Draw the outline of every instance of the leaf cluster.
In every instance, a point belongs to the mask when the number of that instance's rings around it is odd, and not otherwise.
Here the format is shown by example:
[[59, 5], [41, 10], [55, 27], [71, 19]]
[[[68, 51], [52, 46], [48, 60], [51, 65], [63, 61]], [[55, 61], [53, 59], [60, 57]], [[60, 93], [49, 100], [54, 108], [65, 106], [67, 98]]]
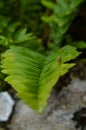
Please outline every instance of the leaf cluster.
[[[5, 81], [9, 83], [16, 91], [19, 97], [33, 109], [39, 112], [39, 113], [43, 111], [46, 106], [48, 98], [52, 89], [60, 77], [61, 76], [68, 72], [69, 69], [75, 65], [74, 63], [69, 63], [69, 61], [77, 57], [77, 56], [81, 53], [76, 50], [76, 46], [78, 48], [86, 48], [86, 46], [84, 42], [79, 42], [79, 45], [75, 41], [74, 46], [71, 46], [71, 42], [70, 41], [70, 45], [66, 45], [63, 47], [61, 47], [61, 39], [62, 41], [64, 35], [67, 31], [71, 23], [75, 17], [77, 13], [77, 10], [80, 5], [85, 0], [57, 0], [54, 2], [50, 0], [42, 0], [41, 4], [39, 0], [9, 0], [5, 2], [5, 0], [1, 0], [0, 3], [0, 22], [1, 20], [0, 27], [0, 44], [2, 56], [0, 58], [1, 58], [0, 69], [0, 79], [1, 83], [2, 81], [6, 75]], [[43, 28], [46, 24], [41, 21], [41, 23], [39, 17], [42, 16], [43, 11], [44, 7], [43, 8], [42, 4], [44, 5], [51, 10], [52, 10], [52, 12], [48, 17], [47, 15], [42, 17], [43, 20], [47, 22], [50, 26], [50, 30], [49, 34], [51, 38], [49, 40], [53, 39], [52, 45], [54, 46], [50, 48], [48, 46], [46, 50], [44, 50], [44, 45], [46, 44], [41, 41], [43, 41], [42, 36], [41, 37], [42, 31], [46, 28]], [[69, 44], [70, 39], [67, 38]], [[46, 45], [48, 44], [47, 42]]]
[[51, 39], [53, 40], [55, 45], [59, 47], [57, 48], [59, 48], [61, 44], [60, 44], [62, 39], [64, 35], [67, 31], [71, 24], [77, 14], [77, 11], [78, 7], [86, 0], [56, 0], [56, 2], [55, 3], [51, 1], [46, 0], [42, 0], [42, 4], [51, 10], [52, 10], [52, 14], [48, 16], [46, 15], [42, 16], [42, 20], [48, 23], [49, 23], [50, 27], [52, 31], [51, 35]]

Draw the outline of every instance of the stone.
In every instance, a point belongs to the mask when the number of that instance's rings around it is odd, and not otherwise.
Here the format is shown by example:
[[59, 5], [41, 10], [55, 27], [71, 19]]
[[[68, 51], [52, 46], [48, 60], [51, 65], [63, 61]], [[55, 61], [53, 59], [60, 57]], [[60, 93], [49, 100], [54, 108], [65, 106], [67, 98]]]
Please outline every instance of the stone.
[[[11, 121], [10, 128], [12, 130], [77, 130], [75, 127], [76, 123], [72, 119], [74, 115], [74, 113], [80, 109], [81, 108], [86, 106], [86, 102], [83, 99], [85, 95], [86, 97], [86, 80], [84, 80], [82, 81], [77, 78], [75, 79], [73, 79], [70, 84], [66, 87], [64, 87], [62, 91], [58, 94], [57, 94], [55, 89], [53, 89], [53, 90], [50, 97], [46, 108], [43, 113], [39, 114], [34, 111], [21, 101], [21, 100], [17, 102], [17, 104], [15, 108], [15, 112]], [[80, 128], [78, 129], [79, 130], [80, 130]]]
[[8, 92], [1, 92], [0, 95], [0, 122], [4, 122], [8, 120], [12, 112], [14, 104], [15, 104], [15, 102], [11, 97]]

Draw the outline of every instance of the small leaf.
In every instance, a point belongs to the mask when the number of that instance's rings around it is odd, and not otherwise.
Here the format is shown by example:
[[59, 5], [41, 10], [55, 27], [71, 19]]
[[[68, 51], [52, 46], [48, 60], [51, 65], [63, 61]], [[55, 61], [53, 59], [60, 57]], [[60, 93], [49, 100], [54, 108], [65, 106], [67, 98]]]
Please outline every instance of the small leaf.
[[79, 42], [75, 42], [74, 45], [75, 46], [80, 49], [85, 49], [86, 47], [86, 42], [80, 41]]
[[50, 23], [52, 21], [52, 17], [50, 16], [51, 17], [47, 16], [42, 16], [41, 19], [45, 22]]
[[46, 0], [42, 0], [41, 3], [45, 6], [51, 9], [54, 9], [54, 3]]

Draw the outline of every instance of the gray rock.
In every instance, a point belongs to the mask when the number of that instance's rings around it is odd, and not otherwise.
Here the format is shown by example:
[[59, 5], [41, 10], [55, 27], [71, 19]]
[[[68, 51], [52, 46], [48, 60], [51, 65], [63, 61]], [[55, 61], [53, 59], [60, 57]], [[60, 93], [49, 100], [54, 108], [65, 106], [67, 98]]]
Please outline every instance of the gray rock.
[[1, 92], [0, 95], [0, 121], [7, 121], [8, 120], [10, 115], [11, 115], [12, 110], [15, 103], [15, 102], [7, 92]]
[[75, 80], [72, 80], [71, 84], [66, 87], [58, 94], [57, 95], [55, 90], [52, 91], [52, 92], [46, 108], [44, 112], [41, 114], [36, 113], [36, 112], [31, 109], [21, 101], [18, 101], [15, 109], [15, 113], [11, 122], [10, 127], [11, 130], [76, 130], [75, 126], [75, 122], [74, 122], [71, 120], [75, 111], [79, 110], [81, 107], [85, 107], [86, 105], [86, 99], [85, 101], [86, 95], [86, 80], [84, 80], [82, 81], [78, 79], [73, 79]]

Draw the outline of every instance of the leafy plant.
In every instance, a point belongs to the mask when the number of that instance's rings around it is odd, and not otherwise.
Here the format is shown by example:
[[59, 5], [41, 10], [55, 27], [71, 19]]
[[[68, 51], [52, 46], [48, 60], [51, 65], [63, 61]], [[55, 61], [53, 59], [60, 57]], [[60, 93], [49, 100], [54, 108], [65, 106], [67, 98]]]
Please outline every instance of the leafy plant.
[[77, 10], [79, 6], [80, 4], [81, 6], [81, 2], [82, 3], [86, 0], [56, 0], [56, 2], [55, 3], [51, 1], [46, 0], [42, 0], [42, 4], [46, 6], [46, 7], [51, 9], [53, 11], [51, 15], [50, 16], [44, 15], [46, 16], [42, 16], [42, 20], [48, 23], [49, 23], [50, 26], [52, 31], [51, 35], [51, 39], [53, 40], [55, 45], [59, 48], [61, 44], [60, 44], [63, 37], [66, 32], [70, 26], [73, 20], [77, 14]]
[[[29, 0], [10, 0], [6, 1], [4, 0], [0, 0], [0, 22], [1, 20], [0, 25], [0, 31], [4, 36], [4, 32], [5, 34], [9, 34], [9, 26], [12, 24], [17, 22], [18, 23], [20, 28], [28, 28], [29, 32], [33, 32], [34, 33], [38, 36], [40, 35], [40, 30], [42, 30], [42, 24], [41, 24], [40, 23], [40, 19], [39, 18], [41, 15], [42, 9], [43, 11], [43, 6], [41, 5], [39, 0], [31, 0], [33, 1]], [[34, 27], [32, 26], [33, 24], [34, 26]], [[40, 26], [39, 27], [39, 23], [40, 25]]]
[[39, 38], [39, 40], [35, 37], [37, 36], [35, 36], [31, 33], [27, 33], [27, 29], [25, 28], [23, 29], [19, 29], [21, 30], [16, 31], [16, 35], [15, 33], [11, 33], [11, 36], [10, 37], [6, 37], [2, 35], [0, 35], [0, 45], [1, 45], [7, 48], [11, 45], [20, 45], [26, 47], [30, 48], [29, 49], [41, 52], [42, 51], [43, 53], [43, 47]]
[[[38, 51], [39, 52], [43, 52], [44, 50], [43, 46], [42, 45], [41, 39], [36, 37], [33, 33], [38, 36], [39, 34], [40, 36], [41, 25], [41, 23], [39, 27], [40, 18], [39, 20], [39, 18], [41, 14], [42, 8], [42, 7], [39, 0], [32, 0], [34, 1], [26, 0], [10, 0], [6, 1], [4, 0], [0, 0], [0, 59], [1, 57], [1, 53], [2, 53], [12, 45], [20, 45], [26, 47], [27, 47], [32, 50]], [[0, 87], [2, 86], [1, 84], [4, 84], [4, 78], [0, 78]], [[1, 72], [1, 67], [0, 70], [0, 77], [4, 77]], [[34, 24], [34, 27], [31, 25]], [[0, 60], [1, 61], [1, 58]], [[0, 63], [1, 65], [1, 62]]]
[[[2, 21], [0, 25], [1, 29], [0, 30], [0, 44], [1, 48], [3, 48], [1, 51], [2, 54], [0, 68], [1, 72], [0, 73], [0, 78], [4, 77], [1, 73], [6, 74], [6, 76], [5, 81], [12, 85], [12, 86], [17, 92], [19, 97], [33, 109], [39, 112], [39, 113], [42, 112], [45, 107], [46, 106], [49, 95], [54, 85], [55, 85], [59, 78], [61, 76], [68, 72], [69, 69], [75, 65], [74, 63], [69, 63], [67, 62], [77, 57], [77, 56], [81, 53], [76, 50], [76, 47], [73, 47], [69, 45], [65, 45], [64, 47], [61, 47], [61, 41], [64, 35], [68, 29], [75, 16], [76, 16], [78, 7], [84, 0], [59, 0], [54, 3], [55, 2], [44, 0], [45, 1], [42, 0], [42, 3], [53, 11], [52, 15], [51, 15], [47, 17], [43, 16], [42, 19], [47, 22], [48, 22], [51, 28], [52, 34], [50, 31], [49, 36], [50, 34], [53, 40], [51, 50], [47, 47], [44, 52], [44, 43], [42, 43], [42, 39], [40, 38], [39, 38], [41, 33], [44, 28], [42, 27], [43, 23], [39, 26], [40, 22], [39, 17], [43, 8], [44, 7], [40, 4], [39, 0], [32, 0], [34, 1], [26, 0], [21, 0], [15, 1], [17, 0], [11, 0], [13, 1], [8, 0], [8, 7], [7, 5], [5, 9], [5, 3], [1, 0], [0, 3], [2, 3], [1, 6], [1, 16]], [[14, 9], [14, 14], [13, 12], [9, 13], [11, 9]], [[83, 46], [85, 46], [84, 43]], [[17, 3], [15, 4], [12, 3]], [[80, 48], [80, 43], [79, 46]], [[3, 51], [6, 50], [5, 52]]]
[[[18, 97], [19, 95], [28, 105], [34, 109], [39, 112], [42, 112], [44, 108], [46, 105], [46, 103], [52, 88], [55, 84], [61, 75], [65, 74], [68, 70], [70, 68], [75, 65], [71, 63], [72, 64], [66, 63], [66, 62], [74, 58], [80, 54], [81, 53], [77, 52], [75, 48], [70, 46], [66, 46], [61, 49], [57, 51], [57, 50], [48, 55], [47, 57], [41, 54], [37, 53], [25, 48], [17, 46], [10, 47], [3, 55], [4, 58], [2, 62], [2, 68], [3, 68], [2, 72], [8, 74], [8, 77], [4, 80], [6, 81], [14, 87], [18, 93]], [[61, 59], [61, 64], [58, 59], [60, 55]]]
[[79, 49], [86, 49], [86, 42], [84, 41], [73, 41], [72, 37], [70, 35], [66, 35], [65, 38], [66, 44], [73, 46], [74, 46]]

